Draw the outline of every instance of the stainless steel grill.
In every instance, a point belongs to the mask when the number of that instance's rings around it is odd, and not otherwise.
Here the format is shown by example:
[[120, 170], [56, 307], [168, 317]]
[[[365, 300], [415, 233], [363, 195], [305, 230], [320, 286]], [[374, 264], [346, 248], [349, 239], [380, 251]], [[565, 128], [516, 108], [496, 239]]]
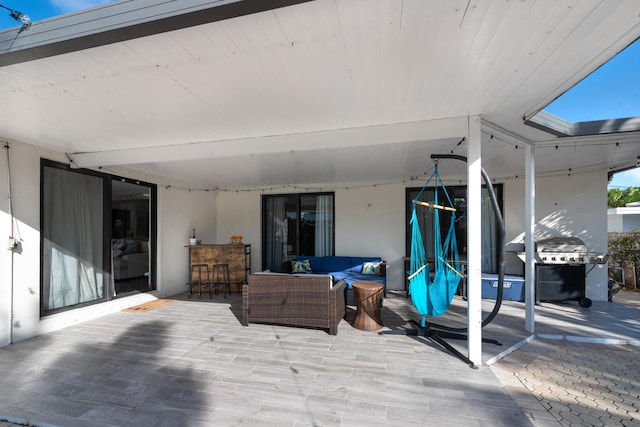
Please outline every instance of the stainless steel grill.
[[[588, 252], [585, 243], [580, 239], [576, 237], [562, 236], [564, 237], [549, 237], [537, 239], [535, 243], [535, 260], [537, 264], [555, 264], [560, 265], [567, 264], [571, 265], [586, 264], [603, 264], [607, 262], [609, 255], [604, 253], [594, 252]], [[521, 260], [525, 261], [525, 252], [518, 252], [518, 256]]]
[[[585, 278], [589, 271], [594, 268], [596, 264], [605, 264], [610, 256], [604, 253], [594, 252], [589, 252], [581, 239], [574, 237], [562, 236], [564, 237], [549, 237], [537, 239], [535, 243], [535, 253], [536, 271], [535, 275], [536, 287], [536, 303], [543, 301], [554, 301], [577, 300], [581, 307], [590, 307], [593, 302], [585, 296]], [[525, 252], [518, 252], [518, 256], [521, 260], [526, 261]], [[586, 264], [593, 264], [590, 270], [586, 271]]]

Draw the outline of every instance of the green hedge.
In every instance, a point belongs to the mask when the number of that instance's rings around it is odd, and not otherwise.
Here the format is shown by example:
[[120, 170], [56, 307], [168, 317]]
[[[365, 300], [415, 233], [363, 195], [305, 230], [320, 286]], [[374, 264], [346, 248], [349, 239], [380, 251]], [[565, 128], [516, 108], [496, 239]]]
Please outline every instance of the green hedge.
[[[637, 287], [640, 276], [638, 269], [640, 265], [640, 229], [635, 228], [626, 232], [610, 232], [608, 238], [608, 249], [610, 257], [609, 264], [617, 266], [625, 270], [625, 286]], [[635, 270], [636, 283], [629, 283], [633, 281], [628, 272], [633, 273]]]

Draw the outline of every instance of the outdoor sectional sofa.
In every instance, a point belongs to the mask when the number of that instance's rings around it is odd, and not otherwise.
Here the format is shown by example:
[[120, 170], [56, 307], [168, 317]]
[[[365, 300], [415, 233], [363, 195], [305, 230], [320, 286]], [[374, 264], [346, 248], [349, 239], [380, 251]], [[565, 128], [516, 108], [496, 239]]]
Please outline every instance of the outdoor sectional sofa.
[[142, 277], [149, 272], [149, 242], [145, 240], [131, 239], [114, 239], [112, 242], [112, 254], [113, 276], [115, 280], [121, 280]]
[[242, 299], [242, 325], [247, 326], [251, 323], [260, 322], [322, 328], [328, 329], [330, 335], [336, 335], [338, 331], [338, 325], [346, 313], [345, 296], [344, 290], [345, 282], [341, 280], [336, 282], [330, 275], [318, 274], [291, 274], [262, 272], [251, 274], [248, 279], [248, 284], [243, 284]]
[[379, 257], [334, 256], [296, 256], [295, 261], [303, 261], [308, 260], [310, 267], [310, 273], [317, 274], [327, 274], [332, 276], [334, 281], [345, 280], [345, 300], [348, 305], [355, 305], [355, 300], [352, 283], [359, 281], [373, 281], [383, 285], [383, 296], [386, 296], [386, 262]]

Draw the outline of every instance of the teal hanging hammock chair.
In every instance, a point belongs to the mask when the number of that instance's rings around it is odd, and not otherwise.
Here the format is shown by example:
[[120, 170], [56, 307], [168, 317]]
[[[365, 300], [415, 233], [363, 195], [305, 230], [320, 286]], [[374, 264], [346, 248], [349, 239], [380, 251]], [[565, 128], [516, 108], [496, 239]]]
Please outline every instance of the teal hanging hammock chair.
[[[437, 316], [445, 313], [450, 306], [462, 278], [460, 263], [455, 232], [456, 210], [438, 172], [438, 159], [454, 159], [466, 162], [466, 157], [452, 154], [431, 154], [435, 164], [434, 172], [413, 201], [410, 223], [412, 229], [410, 263], [408, 274], [409, 292], [413, 303], [421, 318], [419, 329], [402, 331], [390, 333], [404, 333], [411, 335], [423, 336], [437, 343], [473, 368], [476, 368], [475, 363], [447, 342], [444, 338], [459, 339], [468, 339], [465, 333], [467, 328], [445, 326], [426, 321], [426, 316]], [[497, 315], [502, 300], [504, 277], [504, 241], [505, 231], [503, 218], [489, 177], [482, 167], [481, 173], [493, 207], [498, 230], [498, 287], [495, 305], [492, 310], [482, 321], [482, 328], [490, 323]], [[423, 213], [422, 205], [433, 210], [433, 236], [428, 236], [433, 247], [433, 264], [429, 266], [423, 238], [419, 221], [418, 205]], [[434, 181], [435, 192], [434, 203], [424, 202], [419, 199], [431, 181]], [[441, 230], [441, 215], [448, 215], [449, 226], [443, 242]], [[443, 194], [449, 206], [441, 205], [439, 201], [439, 191]], [[496, 340], [482, 337], [482, 342], [502, 345]], [[410, 322], [418, 325], [417, 321], [411, 320]]]
[[[427, 316], [438, 316], [446, 312], [456, 293], [462, 276], [455, 232], [456, 209], [454, 207], [438, 172], [438, 165], [436, 161], [434, 171], [421, 190], [412, 204], [412, 213], [410, 222], [412, 231], [409, 279], [409, 292], [413, 303], [416, 309], [421, 316], [420, 326], [425, 327]], [[417, 212], [418, 206], [425, 206], [433, 211], [433, 238], [431, 243], [433, 246], [433, 265], [429, 267]], [[421, 202], [420, 198], [431, 181], [433, 181], [435, 197], [433, 203]], [[449, 216], [449, 226], [444, 242], [442, 238], [440, 219], [441, 213]], [[441, 205], [438, 200], [440, 190], [444, 195], [449, 206]]]

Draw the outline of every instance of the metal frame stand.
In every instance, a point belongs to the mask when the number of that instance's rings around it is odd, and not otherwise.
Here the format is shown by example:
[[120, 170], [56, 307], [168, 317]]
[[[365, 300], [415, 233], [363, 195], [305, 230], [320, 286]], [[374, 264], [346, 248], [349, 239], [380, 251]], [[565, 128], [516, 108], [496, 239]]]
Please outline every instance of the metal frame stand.
[[[464, 355], [446, 341], [443, 338], [464, 340], [468, 339], [467, 335], [443, 330], [441, 325], [427, 323], [425, 327], [421, 327], [415, 320], [409, 320], [417, 327], [412, 331], [407, 331], [407, 335], [411, 335], [422, 336], [435, 342], [443, 347], [455, 356], [464, 362], [470, 367], [477, 370], [477, 367], [468, 357]], [[482, 338], [482, 342], [501, 346], [502, 344], [495, 339]]]

